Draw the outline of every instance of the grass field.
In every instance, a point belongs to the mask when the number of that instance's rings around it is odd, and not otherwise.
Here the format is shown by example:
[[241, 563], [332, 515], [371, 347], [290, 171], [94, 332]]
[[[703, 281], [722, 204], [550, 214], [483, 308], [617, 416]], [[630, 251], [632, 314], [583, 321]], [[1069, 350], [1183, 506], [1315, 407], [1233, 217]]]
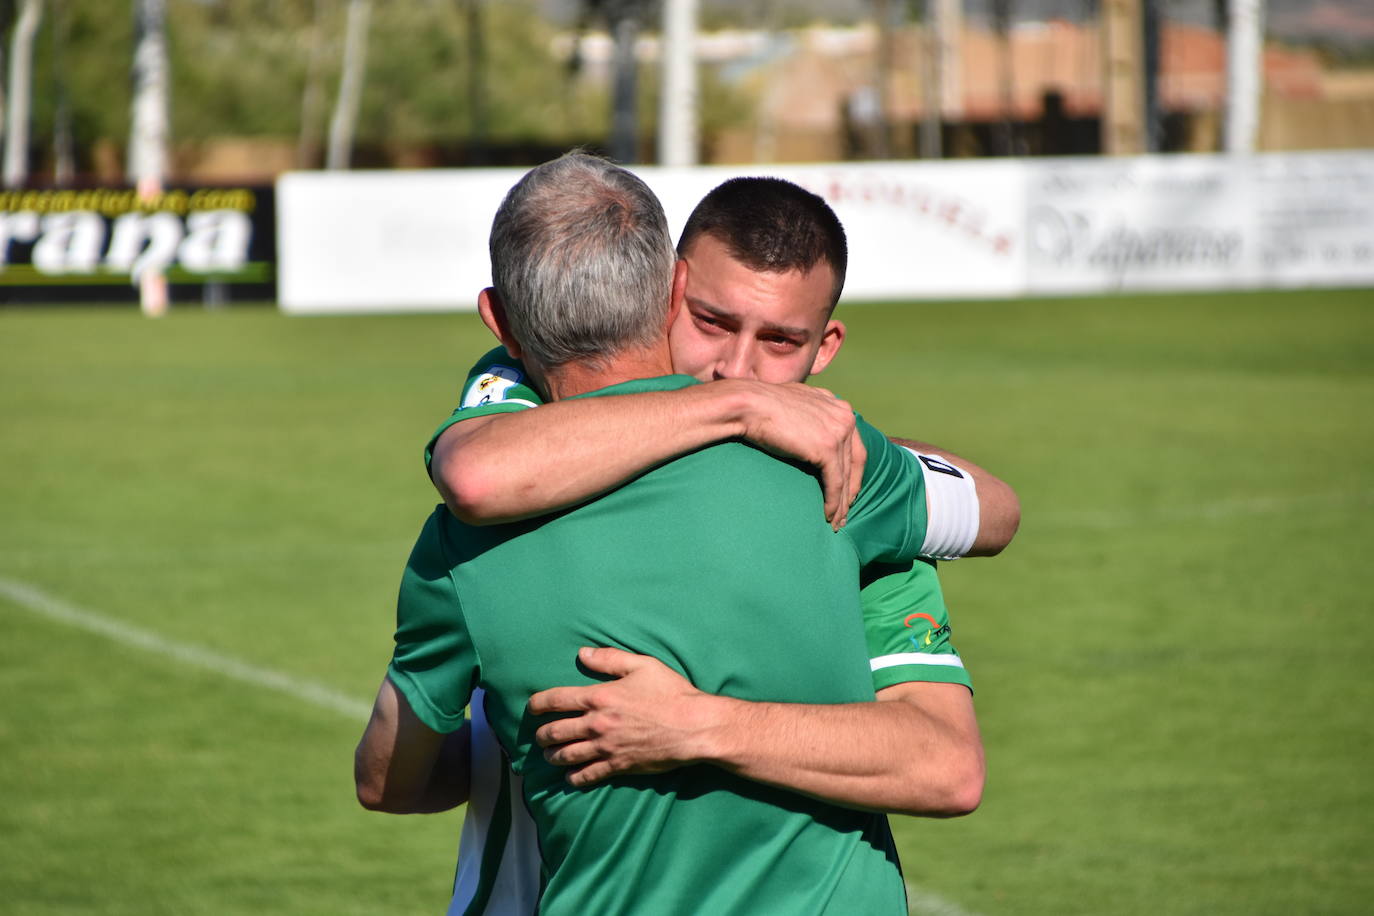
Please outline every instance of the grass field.
[[[973, 673], [991, 773], [982, 810], [961, 821], [894, 821], [916, 912], [959, 914], [1357, 914], [1374, 907], [1374, 478], [1374, 291], [1343, 291], [853, 307], [846, 350], [823, 378], [883, 429], [955, 447], [1017, 485], [1024, 527], [1005, 556], [945, 566], [955, 640]], [[351, 752], [388, 655], [395, 589], [410, 543], [433, 502], [419, 451], [487, 337], [473, 316], [287, 319], [268, 309], [234, 308], [144, 321], [131, 310], [0, 310], [0, 861], [0, 910], [7, 914], [439, 914], [446, 901], [461, 814], [403, 818], [364, 813], [352, 799]]]

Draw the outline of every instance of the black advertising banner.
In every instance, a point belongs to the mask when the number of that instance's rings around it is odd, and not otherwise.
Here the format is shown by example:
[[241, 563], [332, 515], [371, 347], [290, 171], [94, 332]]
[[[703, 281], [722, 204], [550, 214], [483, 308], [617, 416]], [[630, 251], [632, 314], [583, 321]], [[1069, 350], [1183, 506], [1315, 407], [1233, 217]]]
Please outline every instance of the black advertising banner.
[[81, 302], [138, 302], [138, 279], [147, 271], [161, 272], [169, 284], [172, 301], [275, 300], [275, 199], [272, 187], [221, 187], [173, 188], [147, 198], [128, 188], [0, 190], [0, 303]]

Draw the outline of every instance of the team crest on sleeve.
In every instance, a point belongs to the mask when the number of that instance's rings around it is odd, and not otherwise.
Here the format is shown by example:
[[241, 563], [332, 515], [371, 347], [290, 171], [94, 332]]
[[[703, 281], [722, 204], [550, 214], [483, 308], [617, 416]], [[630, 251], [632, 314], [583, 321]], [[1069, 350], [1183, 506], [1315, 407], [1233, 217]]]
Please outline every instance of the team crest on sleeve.
[[460, 409], [464, 409], [505, 400], [510, 389], [521, 381], [523, 377], [519, 371], [507, 366], [493, 365], [483, 374], [470, 384], [464, 394]]
[[915, 629], [917, 633], [908, 637], [914, 648], [919, 652], [929, 649], [936, 640], [949, 635], [950, 627], [947, 621], [943, 624], [930, 614], [917, 612], [907, 616], [903, 623], [904, 627]]

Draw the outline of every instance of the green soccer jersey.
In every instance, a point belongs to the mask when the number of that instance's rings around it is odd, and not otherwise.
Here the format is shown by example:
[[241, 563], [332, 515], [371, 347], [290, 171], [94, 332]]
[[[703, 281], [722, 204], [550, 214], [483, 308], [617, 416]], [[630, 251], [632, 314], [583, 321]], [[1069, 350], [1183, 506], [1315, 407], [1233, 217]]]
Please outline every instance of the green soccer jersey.
[[[856, 625], [859, 565], [912, 558], [924, 538], [924, 491], [916, 460], [876, 435], [864, 435], [870, 462], [846, 529], [836, 534], [824, 522], [819, 488], [806, 472], [740, 443], [719, 444], [664, 464], [594, 501], [541, 519], [481, 528], [464, 526], [441, 507], [428, 519], [401, 582], [395, 652], [388, 674], [420, 718], [439, 732], [458, 728], [473, 688], [485, 689], [487, 719], [523, 783], [524, 798], [537, 826], [547, 880], [540, 913], [691, 912], [734, 913], [903, 913], [905, 895], [885, 819], [742, 780], [718, 768], [692, 765], [659, 776], [623, 778], [586, 790], [572, 790], [531, 740], [538, 723], [524, 714], [529, 695], [552, 686], [592, 682], [574, 663], [577, 647], [609, 645], [656, 657], [708, 692], [750, 700], [839, 703], [873, 699], [863, 632]], [[680, 376], [614, 385], [597, 396], [684, 387], [695, 382]]]
[[[953, 644], [949, 616], [934, 561], [921, 559], [912, 564], [873, 564], [862, 571], [860, 599], [875, 690], [907, 682], [959, 683], [972, 689], [971, 678]], [[451, 425], [472, 418], [527, 409], [543, 404], [542, 396], [532, 386], [523, 365], [500, 346], [485, 353], [469, 371], [455, 411], [438, 426], [425, 447], [424, 458], [428, 470], [437, 438]]]

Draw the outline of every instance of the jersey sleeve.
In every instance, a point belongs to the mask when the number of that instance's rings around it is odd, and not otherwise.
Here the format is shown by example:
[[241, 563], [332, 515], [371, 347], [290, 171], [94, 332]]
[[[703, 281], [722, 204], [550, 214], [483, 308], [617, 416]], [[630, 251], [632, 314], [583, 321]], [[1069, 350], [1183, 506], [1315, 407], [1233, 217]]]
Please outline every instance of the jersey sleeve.
[[419, 719], [436, 732], [449, 733], [463, 725], [464, 712], [479, 676], [479, 663], [454, 585], [443, 545], [444, 508], [440, 507], [427, 521], [413, 549], [402, 578], [398, 600], [394, 650], [387, 676], [404, 696]]
[[518, 411], [543, 404], [542, 398], [531, 384], [523, 364], [512, 357], [504, 347], [497, 347], [484, 354], [470, 369], [460, 394], [459, 403], [451, 415], [440, 424], [426, 444], [424, 455], [426, 470], [430, 468], [435, 444], [444, 431], [457, 422], [481, 416]]
[[972, 690], [971, 678], [951, 641], [950, 621], [934, 561], [920, 560], [911, 565], [875, 564], [863, 570], [860, 594], [874, 687], [875, 691], [905, 682], [932, 682], [961, 684]]
[[926, 533], [927, 515], [924, 476], [917, 460], [911, 452], [893, 443], [859, 416], [857, 426], [867, 454], [861, 489], [850, 509], [847, 525], [841, 530], [848, 535], [856, 550], [861, 566], [874, 562], [907, 562], [919, 557]]

